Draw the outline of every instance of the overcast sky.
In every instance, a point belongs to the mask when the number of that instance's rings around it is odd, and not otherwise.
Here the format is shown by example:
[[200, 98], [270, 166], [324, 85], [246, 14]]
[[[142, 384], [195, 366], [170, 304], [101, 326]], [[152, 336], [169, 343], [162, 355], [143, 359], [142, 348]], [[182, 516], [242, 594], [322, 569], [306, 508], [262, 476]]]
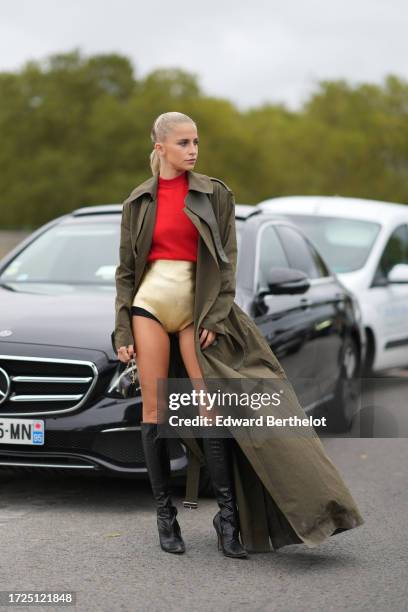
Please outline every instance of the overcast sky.
[[29, 59], [42, 59], [51, 53], [71, 51], [78, 46], [84, 54], [118, 52], [130, 58], [139, 77], [158, 67], [179, 67], [197, 74], [202, 88], [208, 94], [226, 97], [243, 109], [266, 102], [282, 102], [293, 109], [299, 107], [320, 79], [346, 78], [352, 82], [381, 82], [385, 75], [392, 73], [408, 79], [408, 5], [406, 0], [211, 0], [196, 1], [127, 0], [0, 0], [0, 70], [17, 70]]

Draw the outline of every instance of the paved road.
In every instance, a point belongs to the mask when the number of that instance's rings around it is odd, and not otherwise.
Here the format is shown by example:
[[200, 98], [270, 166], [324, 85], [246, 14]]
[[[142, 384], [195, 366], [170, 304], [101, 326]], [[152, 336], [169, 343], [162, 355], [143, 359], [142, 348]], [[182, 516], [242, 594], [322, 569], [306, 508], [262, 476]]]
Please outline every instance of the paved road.
[[[140, 611], [163, 612], [199, 610], [297, 612], [312, 609], [317, 612], [345, 610], [402, 612], [408, 605], [406, 528], [408, 439], [364, 439], [339, 437], [323, 439], [324, 445], [352, 491], [366, 522], [357, 529], [333, 537], [316, 549], [308, 549], [303, 545], [284, 547], [277, 552], [252, 555], [248, 560], [227, 559], [217, 551], [216, 538], [211, 522], [216, 507], [214, 499], [201, 499], [198, 511], [188, 511], [181, 507], [182, 491], [175, 497], [187, 550], [186, 555], [174, 556], [162, 552], [158, 543], [153, 503], [148, 483], [61, 476], [1, 473], [0, 524], [0, 590], [72, 590], [77, 592], [77, 610], [92, 612]], [[375, 393], [377, 407], [381, 402], [388, 417], [395, 408], [394, 420], [404, 415], [397, 381], [395, 387], [385, 382], [386, 391]], [[36, 610], [63, 609], [37, 606]]]

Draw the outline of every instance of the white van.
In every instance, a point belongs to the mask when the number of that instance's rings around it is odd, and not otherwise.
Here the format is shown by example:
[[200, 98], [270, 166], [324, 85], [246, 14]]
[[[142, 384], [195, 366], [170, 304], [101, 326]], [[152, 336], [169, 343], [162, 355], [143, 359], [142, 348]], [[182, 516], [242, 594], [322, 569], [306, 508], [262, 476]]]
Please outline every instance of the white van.
[[299, 226], [316, 245], [330, 267], [339, 278], [358, 298], [367, 335], [367, 349], [366, 374], [386, 368], [408, 366], [408, 206], [404, 205], [378, 201], [334, 196], [287, 196], [266, 200], [253, 207], [284, 215]]

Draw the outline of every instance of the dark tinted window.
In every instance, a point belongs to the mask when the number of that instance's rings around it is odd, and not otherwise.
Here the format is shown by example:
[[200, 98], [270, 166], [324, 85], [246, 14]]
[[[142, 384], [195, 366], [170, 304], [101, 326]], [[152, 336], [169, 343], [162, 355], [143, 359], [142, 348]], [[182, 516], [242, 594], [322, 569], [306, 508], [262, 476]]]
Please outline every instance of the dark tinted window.
[[408, 226], [404, 224], [397, 227], [393, 232], [386, 245], [380, 260], [375, 276], [376, 279], [380, 278], [384, 279], [393, 266], [400, 263], [408, 264]]
[[281, 242], [273, 225], [270, 224], [262, 227], [259, 233], [259, 249], [258, 272], [258, 286], [262, 286], [266, 284], [265, 279], [269, 270], [274, 267], [290, 267], [288, 260], [282, 246]]
[[310, 278], [317, 278], [322, 276], [320, 265], [316, 262], [315, 254], [311, 250], [307, 242], [297, 230], [286, 226], [280, 225], [278, 230], [280, 235], [291, 267], [302, 271]]
[[313, 245], [308, 242], [307, 243], [310, 251], [313, 258], [318, 271], [320, 277], [330, 276], [331, 273], [320, 255], [313, 246]]

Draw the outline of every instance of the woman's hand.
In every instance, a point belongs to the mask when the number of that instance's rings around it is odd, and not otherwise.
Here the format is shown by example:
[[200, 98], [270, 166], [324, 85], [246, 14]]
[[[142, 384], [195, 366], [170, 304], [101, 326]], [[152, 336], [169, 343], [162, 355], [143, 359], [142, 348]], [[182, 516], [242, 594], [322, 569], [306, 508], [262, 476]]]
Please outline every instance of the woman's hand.
[[200, 342], [202, 350], [206, 348], [212, 344], [216, 337], [216, 332], [204, 328], [200, 328], [199, 335]]
[[126, 363], [133, 357], [134, 357], [134, 346], [129, 344], [127, 348], [126, 346], [121, 346], [118, 350], [118, 357], [121, 362]]

